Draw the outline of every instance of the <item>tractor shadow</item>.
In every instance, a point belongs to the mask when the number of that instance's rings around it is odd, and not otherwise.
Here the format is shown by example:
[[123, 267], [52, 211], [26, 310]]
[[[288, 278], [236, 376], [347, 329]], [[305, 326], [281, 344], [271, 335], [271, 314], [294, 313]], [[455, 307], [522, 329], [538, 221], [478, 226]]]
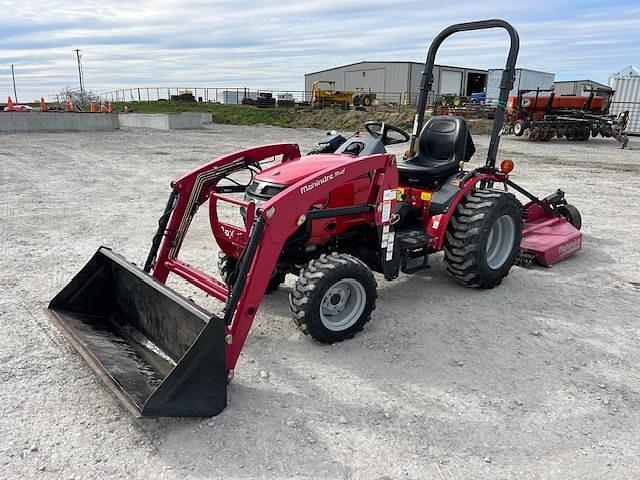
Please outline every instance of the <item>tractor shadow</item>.
[[[282, 391], [282, 380], [276, 380], [276, 370], [271, 379], [242, 378], [230, 385], [228, 391], [228, 408], [214, 418], [193, 419], [186, 418], [164, 419], [141, 423], [142, 428], [157, 449], [157, 453], [167, 466], [180, 466], [184, 471], [171, 469], [177, 477], [216, 478], [349, 478], [354, 473], [351, 467], [332, 454], [330, 441], [333, 437], [324, 431], [317, 431], [316, 425], [322, 423], [328, 427], [337, 425], [337, 419], [327, 419], [327, 424], [315, 407], [316, 400], [330, 402], [330, 398], [321, 396], [312, 402], [305, 390], [313, 388], [311, 384], [304, 383], [298, 386], [300, 391]], [[287, 390], [291, 381], [296, 379], [287, 379]], [[317, 388], [313, 396], [319, 395]]]
[[[603, 239], [587, 234], [583, 251], [549, 269], [539, 266], [527, 268], [515, 267], [499, 288], [482, 291], [460, 286], [446, 271], [441, 254], [430, 257], [430, 269], [388, 283], [377, 275], [379, 296], [373, 318], [354, 339], [331, 345], [320, 344], [301, 334], [289, 316], [288, 296], [296, 277], [290, 276], [280, 289], [264, 298], [229, 390], [228, 408], [212, 419], [163, 419], [140, 422], [140, 427], [166, 465], [184, 469], [172, 472], [179, 476], [243, 478], [247, 477], [349, 478], [358, 472], [344, 451], [365, 455], [391, 451], [407, 465], [419, 465], [421, 474], [432, 471], [441, 462], [467, 456], [510, 456], [497, 445], [485, 453], [486, 438], [528, 431], [536, 433], [521, 441], [542, 455], [559, 450], [574, 451], [589, 439], [567, 437], [560, 444], [556, 432], [578, 430], [585, 419], [606, 417], [606, 411], [578, 386], [603, 382], [595, 370], [584, 366], [573, 371], [576, 356], [596, 358], [606, 354], [607, 346], [579, 336], [571, 344], [560, 321], [578, 306], [564, 288], [565, 280], [598, 261], [605, 265], [612, 258], [604, 249], [593, 246]], [[545, 392], [572, 391], [577, 398], [575, 405], [555, 404]], [[549, 410], [560, 416], [553, 429], [540, 428], [539, 417]], [[388, 443], [395, 438], [398, 446]]]
[[[229, 386], [229, 405], [221, 415], [212, 419], [161, 419], [143, 426], [167, 465], [190, 465], [187, 475], [260, 476], [266, 475], [308, 478], [347, 478], [358, 471], [345, 458], [344, 450], [363, 455], [386, 450], [427, 472], [440, 460], [479, 455], [508, 456], [514, 454], [497, 442], [487, 453], [486, 438], [503, 435], [520, 436], [526, 431], [535, 433], [522, 441], [541, 455], [553, 455], [556, 450], [574, 451], [590, 440], [568, 434], [559, 442], [557, 432], [578, 431], [587, 419], [608, 419], [607, 411], [582, 386], [602, 382], [596, 369], [576, 365], [575, 357], [598, 358], [608, 352], [607, 344], [590, 342], [587, 333], [571, 333], [573, 340], [567, 341], [567, 312], [577, 308], [570, 296], [557, 287], [566, 279], [559, 269], [515, 268], [499, 288], [482, 292], [461, 286], [448, 276], [441, 259], [435, 256], [432, 269], [388, 283], [379, 279], [379, 297], [373, 319], [354, 339], [333, 345], [321, 345], [299, 333], [289, 317], [286, 301], [291, 282], [266, 298], [240, 361], [235, 381]], [[546, 410], [558, 415], [552, 429], [540, 427], [539, 418]], [[557, 402], [548, 392], [570, 391], [576, 397], [574, 402]], [[579, 311], [569, 319], [579, 325], [584, 311]], [[571, 263], [584, 263], [578, 255]]]

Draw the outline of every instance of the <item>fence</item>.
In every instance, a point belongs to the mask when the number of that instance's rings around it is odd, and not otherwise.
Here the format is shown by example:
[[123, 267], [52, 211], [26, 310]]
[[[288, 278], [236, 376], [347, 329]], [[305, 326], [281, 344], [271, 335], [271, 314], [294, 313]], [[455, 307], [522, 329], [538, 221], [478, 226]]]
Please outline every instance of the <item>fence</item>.
[[[97, 102], [128, 103], [165, 101], [189, 92], [197, 102], [228, 104], [234, 105], [243, 103], [244, 99], [256, 100], [263, 93], [269, 93], [278, 101], [283, 100], [297, 103], [310, 102], [312, 95], [310, 91], [299, 90], [257, 89], [245, 87], [137, 87], [92, 94], [91, 99]], [[481, 104], [470, 102], [468, 98], [449, 94], [445, 95], [437, 95], [433, 92], [429, 92], [427, 104], [427, 109], [433, 109], [433, 114], [452, 114], [472, 118], [491, 118], [495, 110], [496, 101], [488, 99]], [[364, 95], [371, 95], [374, 99], [372, 105], [366, 105], [366, 111], [396, 111], [400, 112], [414, 110], [420, 93], [414, 92], [360, 92]], [[60, 95], [49, 95], [49, 101], [60, 103], [71, 99]], [[324, 106], [329, 108], [337, 106], [327, 102]], [[336, 105], [341, 108], [347, 105]], [[459, 104], [456, 100], [463, 100]]]
[[[310, 101], [312, 96], [310, 91], [271, 89], [257, 89], [246, 87], [141, 87], [137, 88], [121, 89], [96, 94], [97, 101], [110, 102], [152, 102], [162, 100], [170, 100], [172, 96], [177, 96], [184, 93], [191, 93], [198, 102], [232, 104], [241, 104], [244, 98], [256, 100], [260, 93], [270, 93], [277, 99], [293, 101], [297, 103]], [[419, 93], [398, 92], [367, 92], [375, 96], [374, 106], [416, 106]], [[63, 98], [59, 95], [48, 95], [49, 101], [60, 103], [69, 99]], [[435, 102], [437, 96], [431, 91], [429, 97], [429, 103]]]
[[111, 91], [98, 94], [100, 100], [115, 102], [148, 102], [162, 100], [170, 100], [172, 96], [190, 92], [197, 101], [233, 104], [240, 104], [244, 98], [250, 98], [255, 100], [260, 93], [272, 93], [276, 99], [279, 95], [286, 99], [301, 102], [307, 99], [306, 92], [302, 91], [267, 89], [253, 89], [245, 87], [195, 87], [191, 88], [185, 87], [143, 87]]

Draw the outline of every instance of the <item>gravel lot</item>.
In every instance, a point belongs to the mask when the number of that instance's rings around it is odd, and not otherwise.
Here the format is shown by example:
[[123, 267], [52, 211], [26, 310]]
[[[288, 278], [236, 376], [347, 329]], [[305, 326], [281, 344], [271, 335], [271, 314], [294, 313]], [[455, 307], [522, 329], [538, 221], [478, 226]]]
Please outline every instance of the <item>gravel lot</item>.
[[[17, 134], [0, 136], [0, 292], [0, 478], [244, 478], [370, 479], [473, 478], [526, 479], [640, 478], [640, 237], [640, 210], [633, 206], [640, 190], [640, 140], [633, 138], [625, 151], [613, 140], [596, 139], [583, 144], [560, 141], [538, 144], [511, 137], [502, 139], [501, 157], [515, 159], [514, 180], [543, 195], [561, 186], [583, 215], [584, 250], [552, 268], [514, 268], [502, 286], [490, 291], [474, 291], [458, 285], [446, 274], [440, 254], [431, 257], [432, 270], [389, 283], [378, 277], [380, 294], [374, 318], [354, 340], [331, 346], [318, 345], [299, 333], [289, 316], [287, 298], [293, 277], [278, 292], [265, 298], [230, 387], [228, 409], [213, 419], [132, 419], [42, 313], [47, 302], [91, 256], [99, 245], [107, 245], [139, 264], [143, 262], [173, 178], [212, 157], [250, 145], [295, 140], [306, 150], [317, 141], [321, 131], [214, 125], [202, 131], [168, 132], [135, 130], [100, 133]], [[202, 265], [215, 265], [216, 248], [204, 217], [194, 225], [184, 256]], [[486, 151], [488, 137], [477, 137], [476, 166]], [[191, 295], [194, 289], [175, 283], [184, 292]]]

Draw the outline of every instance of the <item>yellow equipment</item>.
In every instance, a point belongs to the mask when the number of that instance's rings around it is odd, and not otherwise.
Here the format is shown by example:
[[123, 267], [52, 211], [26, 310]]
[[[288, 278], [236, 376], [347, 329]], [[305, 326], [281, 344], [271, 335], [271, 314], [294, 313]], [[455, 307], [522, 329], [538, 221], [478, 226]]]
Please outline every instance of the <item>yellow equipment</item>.
[[[312, 86], [311, 105], [313, 106], [322, 108], [326, 106], [339, 106], [347, 108], [351, 105], [354, 91], [337, 91], [335, 88], [335, 81], [320, 80], [313, 82]], [[321, 84], [329, 85], [327, 89], [320, 88]]]

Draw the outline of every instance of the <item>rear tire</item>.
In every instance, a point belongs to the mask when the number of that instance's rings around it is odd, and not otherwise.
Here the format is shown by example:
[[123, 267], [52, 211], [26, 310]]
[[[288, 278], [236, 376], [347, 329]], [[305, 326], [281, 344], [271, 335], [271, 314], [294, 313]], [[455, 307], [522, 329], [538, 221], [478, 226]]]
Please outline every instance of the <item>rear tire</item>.
[[322, 254], [318, 259], [312, 259], [301, 270], [290, 296], [290, 307], [294, 320], [302, 331], [322, 343], [332, 343], [351, 338], [364, 327], [369, 320], [377, 299], [377, 283], [371, 271], [363, 262], [352, 256], [342, 253]]
[[574, 206], [570, 204], [564, 204], [566, 205], [561, 205], [557, 207], [557, 209], [561, 215], [567, 219], [576, 229], [580, 230], [582, 223], [581, 219], [581, 215], [578, 209]]
[[499, 285], [508, 274], [515, 261], [520, 245], [522, 234], [522, 206], [515, 196], [504, 191], [485, 189], [479, 189], [470, 192], [460, 201], [447, 227], [444, 250], [447, 269], [457, 281], [468, 287], [489, 289]]

